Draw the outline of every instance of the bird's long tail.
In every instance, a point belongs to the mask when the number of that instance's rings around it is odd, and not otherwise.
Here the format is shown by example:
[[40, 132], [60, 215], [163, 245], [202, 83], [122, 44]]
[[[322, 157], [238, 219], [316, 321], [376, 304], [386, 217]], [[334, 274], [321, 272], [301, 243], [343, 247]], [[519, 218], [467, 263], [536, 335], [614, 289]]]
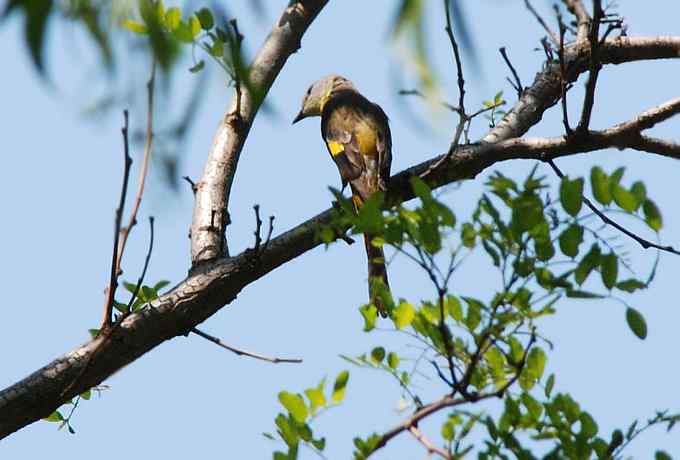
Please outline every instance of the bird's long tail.
[[384, 250], [380, 247], [376, 247], [371, 243], [372, 239], [371, 235], [364, 234], [364, 239], [368, 262], [368, 276], [369, 296], [370, 300], [377, 308], [382, 317], [387, 317], [388, 313], [380, 293], [386, 289], [389, 294], [389, 283], [385, 263]]

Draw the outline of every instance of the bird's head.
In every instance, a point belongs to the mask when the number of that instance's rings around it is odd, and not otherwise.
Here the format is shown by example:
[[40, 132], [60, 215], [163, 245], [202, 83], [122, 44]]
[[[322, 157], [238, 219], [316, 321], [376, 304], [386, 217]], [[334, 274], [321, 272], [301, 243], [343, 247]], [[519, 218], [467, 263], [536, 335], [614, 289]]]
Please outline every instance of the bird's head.
[[354, 89], [352, 83], [344, 77], [337, 75], [329, 75], [314, 82], [308, 89], [302, 101], [302, 106], [300, 111], [293, 121], [295, 123], [305, 118], [315, 116], [320, 116], [324, 107], [335, 91], [342, 89]]

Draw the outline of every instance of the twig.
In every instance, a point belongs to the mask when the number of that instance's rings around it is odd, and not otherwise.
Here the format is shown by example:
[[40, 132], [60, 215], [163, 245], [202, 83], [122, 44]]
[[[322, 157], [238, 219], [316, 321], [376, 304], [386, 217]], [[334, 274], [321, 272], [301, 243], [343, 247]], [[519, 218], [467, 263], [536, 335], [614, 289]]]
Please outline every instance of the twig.
[[[407, 90], [403, 89], [398, 92], [398, 95], [407, 96], [417, 96], [423, 99], [428, 99], [422, 92], [417, 89]], [[461, 114], [461, 109], [458, 107], [456, 107], [449, 103], [444, 101], [439, 101], [440, 104], [445, 108], [451, 111]]]
[[580, 121], [576, 129], [577, 133], [581, 135], [588, 131], [591, 119], [594, 102], [596, 85], [601, 65], [599, 58], [599, 50], [600, 46], [599, 37], [599, 32], [600, 22], [603, 16], [601, 0], [593, 0], [593, 16], [588, 37], [590, 44], [590, 56], [589, 77], [586, 84], [586, 88], [583, 106]]
[[452, 141], [450, 150], [453, 150], [459, 143], [467, 120], [464, 101], [465, 95], [465, 84], [458, 44], [453, 33], [449, 5], [451, 0], [444, 0], [444, 4], [446, 19], [446, 25], [445, 29], [452, 47], [457, 71], [457, 81], [459, 92], [458, 111], [460, 119], [454, 136]]
[[239, 31], [236, 18], [232, 18], [229, 23], [233, 30], [235, 44], [230, 44], [231, 52], [231, 60], [234, 70], [232, 77], [234, 81], [235, 89], [235, 100], [236, 98], [233, 114], [239, 121], [241, 117], [242, 83], [240, 74], [243, 69], [240, 68], [240, 54], [242, 42], [244, 37]]
[[264, 248], [265, 250], [268, 246], [269, 242], [270, 242], [273, 231], [275, 216], [271, 215], [269, 218], [269, 227], [267, 236], [264, 244]]
[[182, 178], [189, 184], [194, 195], [196, 194], [197, 186], [195, 182], [188, 176], [183, 176]]
[[[605, 224], [610, 225], [635, 241], [641, 246], [646, 249], [653, 248], [673, 253], [673, 254], [680, 255], [680, 251], [676, 250], [671, 246], [662, 246], [660, 245], [645, 239], [630, 231], [614, 221], [595, 206], [588, 198], [584, 196], [583, 201]], [[548, 163], [559, 178], [562, 179], [564, 176], [563, 172], [559, 169], [552, 159], [543, 160]]]
[[451, 333], [445, 322], [445, 317], [444, 298], [446, 294], [445, 288], [439, 288], [438, 293], [439, 306], [440, 312], [439, 327], [444, 346], [445, 356], [450, 370], [451, 382], [451, 388], [454, 393], [458, 386], [457, 378], [455, 372], [455, 368], [452, 357], [454, 350], [454, 346], [451, 339]]
[[154, 237], [154, 216], [149, 216], [150, 235], [149, 246], [147, 252], [142, 272], [140, 276], [127, 306], [126, 311], [128, 313], [132, 312], [132, 307], [140, 290], [147, 271], [153, 249]]
[[150, 160], [153, 140], [153, 114], [154, 94], [156, 67], [156, 63], [154, 59], [151, 66], [151, 74], [147, 84], [147, 116], [145, 141], [142, 165], [139, 172], [138, 183], [135, 199], [127, 226], [120, 229], [121, 236], [118, 249], [117, 272], [120, 273], [121, 264], [126, 245], [127, 240], [132, 229], [137, 222], [137, 217], [145, 187], [145, 182]]
[[256, 221], [256, 228], [254, 232], [253, 231], [255, 238], [254, 251], [257, 252], [259, 251], [262, 240], [261, 235], [262, 219], [261, 221], [259, 210], [260, 209], [259, 204], [253, 205]]
[[434, 445], [422, 432], [422, 431], [415, 426], [409, 427], [409, 431], [427, 450], [429, 455], [435, 453], [441, 457], [448, 460], [452, 458], [445, 450]]
[[560, 44], [557, 36], [533, 7], [529, 0], [524, 0], [525, 6], [532, 14], [539, 23], [544, 29], [547, 33], [552, 42], [556, 45]]
[[124, 124], [121, 130], [124, 144], [124, 171], [119, 203], [115, 216], [114, 237], [109, 285], [106, 292], [106, 298], [104, 308], [104, 312], [101, 329], [105, 329], [110, 327], [114, 298], [118, 283], [118, 255], [119, 241], [122, 218], [127, 191], [129, 179], [130, 168], [132, 164], [132, 159], [129, 154], [129, 135], [128, 137], [129, 120], [128, 111], [124, 109]]
[[519, 98], [524, 90], [524, 86], [523, 86], [516, 70], [512, 64], [506, 52], [506, 47], [500, 47], [499, 51], [503, 58], [506, 64], [509, 68], [514, 78], [514, 82], [508, 78], [508, 80], [513, 87], [516, 91]]
[[304, 360], [297, 358], [286, 358], [270, 357], [256, 353], [235, 348], [223, 342], [218, 338], [204, 332], [194, 327], [191, 332], [211, 342], [240, 356], [245, 356], [264, 361], [272, 363], [300, 363]]
[[567, 103], [567, 95], [568, 87], [567, 70], [565, 60], [565, 41], [566, 27], [559, 9], [555, 7], [558, 22], [559, 32], [559, 43], [558, 54], [560, 70], [561, 100], [561, 105], [563, 117], [563, 123], [566, 135], [571, 137], [572, 131], [569, 121]]

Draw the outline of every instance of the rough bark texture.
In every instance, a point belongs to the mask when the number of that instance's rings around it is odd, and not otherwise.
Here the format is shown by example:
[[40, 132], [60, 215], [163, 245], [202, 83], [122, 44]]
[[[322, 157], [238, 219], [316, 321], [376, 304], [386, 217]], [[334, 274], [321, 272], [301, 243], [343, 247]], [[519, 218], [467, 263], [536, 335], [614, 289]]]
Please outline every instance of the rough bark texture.
[[[231, 188], [241, 152], [262, 98], [266, 95], [288, 58], [299, 49], [302, 36], [328, 0], [295, 0], [290, 3], [277, 22], [252, 62], [249, 73], [249, 85], [241, 84], [237, 86], [237, 92], [228, 111], [220, 122], [200, 181], [196, 184], [195, 203], [191, 231], [191, 251], [192, 267], [228, 254], [225, 236], [225, 230], [230, 221], [228, 207]], [[256, 89], [259, 94], [255, 95], [248, 90], [248, 86]]]
[[[244, 287], [278, 267], [320, 244], [316, 237], [318, 228], [330, 221], [331, 211], [327, 210], [279, 236], [258, 252], [250, 250], [234, 257], [207, 261], [195, 267], [190, 276], [144, 309], [127, 317], [108, 339], [97, 338], [66, 354], [0, 393], [0, 438], [48, 415], [66, 400], [101, 382], [110, 375], [166, 340], [185, 333], [234, 300]], [[579, 138], [518, 139], [540, 120], [544, 111], [556, 103], [560, 95], [559, 66], [553, 63], [545, 66], [503, 121], [483, 138], [482, 143], [460, 146], [445, 157], [439, 156], [399, 173], [391, 179], [388, 200], [392, 204], [413, 198], [408, 179], [414, 175], [423, 175], [433, 188], [464, 178], [472, 177], [497, 162], [518, 158], [541, 159], [590, 151], [608, 147], [635, 148], [680, 158], [680, 149], [677, 144], [641, 135], [640, 131], [666, 119], [680, 111], [680, 100], [674, 99], [631, 120], [604, 131], [596, 131]], [[648, 59], [674, 58], [680, 56], [680, 37], [636, 38], [607, 39], [600, 49], [602, 63], [618, 63]], [[196, 206], [194, 226], [201, 227], [217, 202], [226, 205], [225, 192], [232, 180], [211, 178], [213, 168], [230, 168], [232, 179], [238, 152], [228, 164], [224, 151], [239, 152], [248, 128], [236, 140], [228, 140], [230, 127], [225, 127], [225, 144], [238, 146], [235, 151], [220, 147], [212, 150], [198, 196], [204, 194], [204, 204]], [[571, 79], [588, 69], [589, 46], [574, 45], [566, 49]], [[199, 260], [213, 259], [220, 254], [214, 251], [223, 234], [203, 232], [203, 236], [194, 235], [196, 254]], [[289, 8], [303, 8], [290, 14], [308, 11], [300, 23], [306, 27], [320, 7], [312, 12], [303, 9], [305, 2], [293, 2]], [[269, 85], [285, 60], [272, 57], [275, 70], [259, 78]], [[300, 33], [289, 36], [291, 47], [299, 41]], [[249, 114], [245, 119], [251, 122], [257, 108], [251, 106]], [[283, 47], [280, 52], [289, 55], [293, 48]], [[95, 359], [89, 359], [96, 349]]]

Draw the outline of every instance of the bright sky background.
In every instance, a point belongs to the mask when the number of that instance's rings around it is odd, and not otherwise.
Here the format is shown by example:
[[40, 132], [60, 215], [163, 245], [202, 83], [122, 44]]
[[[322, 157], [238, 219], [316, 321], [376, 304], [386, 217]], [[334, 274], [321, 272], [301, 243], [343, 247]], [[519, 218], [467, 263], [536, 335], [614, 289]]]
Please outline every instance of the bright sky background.
[[[349, 367], [337, 354], [357, 355], [380, 343], [409, 357], [416, 353], [395, 333], [363, 334], [357, 307], [366, 299], [364, 246], [337, 244], [328, 249], [317, 248], [246, 288], [237, 299], [201, 327], [237, 347], [279, 356], [305, 358], [302, 365], [273, 365], [233, 355], [195, 336], [174, 338], [105, 381], [112, 389], [81, 405], [73, 421], [75, 437], [46, 422], [37, 422], [1, 442], [3, 459], [55, 458], [119, 459], [122, 453], [130, 458], [269, 458], [276, 447], [260, 433], [273, 430], [279, 390], [300, 391]], [[99, 324], [110, 257], [113, 219], [121, 176], [120, 114], [90, 121], [78, 114], [97, 92], [91, 52], [81, 37], [64, 33], [68, 26], [53, 29], [49, 39], [48, 67], [57, 89], [41, 83], [28, 59], [17, 18], [0, 26], [0, 53], [3, 57], [0, 120], [4, 150], [0, 191], [4, 223], [0, 230], [0, 245], [4, 311], [0, 335], [3, 367], [0, 386], [4, 388], [88, 339], [87, 329]], [[301, 50], [290, 59], [269, 95], [281, 118], [259, 116], [246, 143], [232, 195], [229, 240], [233, 254], [252, 244], [253, 204], [260, 203], [263, 214], [276, 214], [276, 234], [327, 208], [331, 199], [326, 187], [340, 182], [319, 138], [318, 119], [290, 126], [306, 87], [315, 79], [331, 72], [345, 75], [392, 117], [395, 172], [446, 150], [453, 127], [454, 117], [442, 114], [436, 131], [419, 130], [395, 93], [386, 41], [396, 1], [331, 1], [303, 39]], [[555, 340], [548, 371], [558, 371], [557, 390], [568, 391], [595, 417], [605, 438], [617, 427], [625, 429], [633, 419], [651, 417], [656, 409], [680, 410], [677, 327], [680, 322], [677, 288], [680, 258], [663, 255], [653, 288], [628, 299], [647, 319], [650, 334], [645, 342], [636, 339], [625, 324], [623, 307], [611, 301], [563, 301], [556, 316], [541, 322], [545, 335]], [[511, 104], [515, 99], [498, 48], [505, 45], [525, 85], [529, 85], [544, 59], [535, 49], [543, 32], [519, 1], [466, 1], [467, 18], [478, 47], [479, 66], [465, 65], [469, 107], [478, 106], [502, 88]], [[394, 411], [401, 392], [388, 376], [352, 367], [346, 403], [319, 418], [315, 431], [328, 437], [327, 458], [350, 458], [352, 436], [387, 431], [405, 416]], [[592, 126], [606, 127], [677, 95], [680, 60], [606, 67], [601, 76]], [[141, 211], [141, 223], [151, 214], [157, 218], [155, 249], [147, 279], [181, 281], [189, 267], [189, 229], [193, 200], [189, 189], [168, 190], [155, 163]], [[679, 162], [634, 152], [605, 151], [558, 161], [570, 175], [587, 175], [594, 162], [609, 171], [626, 164], [625, 184], [641, 178], [665, 215], [664, 241], [680, 247], [680, 216], [676, 199]], [[215, 73], [204, 88], [208, 93], [178, 172], [198, 180], [216, 125], [230, 97]], [[680, 5], [675, 0], [618, 1], [631, 35], [677, 34]], [[432, 2], [429, 45], [445, 81], [445, 99], [455, 100], [455, 72], [444, 28], [441, 2]], [[286, 1], [268, 2], [266, 17], [259, 21], [245, 9], [246, 1], [231, 1], [249, 50], [257, 49]], [[416, 301], [434, 295], [423, 275], [399, 259], [389, 268], [394, 294]], [[489, 264], [475, 256], [454, 276], [452, 291], [490, 297]], [[636, 458], [650, 458], [657, 446], [680, 455], [680, 434], [657, 429], [638, 438], [627, 452]], [[476, 201], [486, 174], [447, 193], [445, 200], [463, 218]], [[145, 222], [135, 229], [124, 263], [128, 280], [138, 277], [149, 234]], [[404, 434], [374, 458], [424, 458], [426, 452], [412, 439]], [[530, 135], [559, 135], [562, 131], [560, 110], [552, 109]], [[621, 238], [641, 276], [647, 274], [654, 255]], [[492, 168], [517, 178], [524, 177], [535, 162], [515, 161]], [[195, 76], [180, 71], [172, 90], [185, 95]], [[655, 131], [678, 141], [680, 117]], [[123, 72], [144, 75], [147, 67], [121, 58]], [[420, 428], [438, 438], [439, 423], [427, 422]], [[142, 127], [144, 111], [130, 113], [135, 127]], [[570, 99], [575, 115], [582, 79]], [[180, 112], [170, 105], [158, 110], [159, 117]], [[536, 1], [549, 19], [549, 4]], [[483, 132], [485, 121], [477, 121], [475, 135]], [[305, 449], [300, 458], [316, 458]]]

